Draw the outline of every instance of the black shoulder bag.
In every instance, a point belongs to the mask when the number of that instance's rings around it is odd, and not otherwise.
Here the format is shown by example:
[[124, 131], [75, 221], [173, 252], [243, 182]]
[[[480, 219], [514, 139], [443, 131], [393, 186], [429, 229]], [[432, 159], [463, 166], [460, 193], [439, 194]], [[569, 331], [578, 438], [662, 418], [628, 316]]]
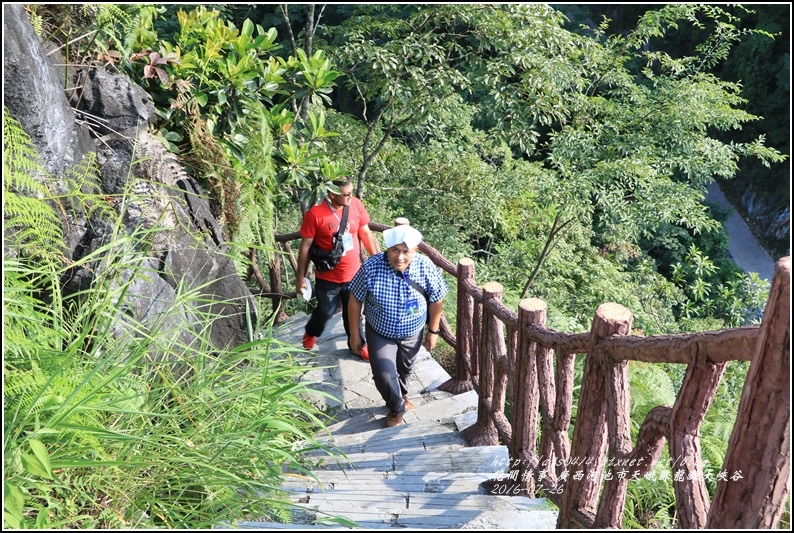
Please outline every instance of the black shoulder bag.
[[348, 216], [349, 206], [346, 205], [343, 210], [343, 214], [338, 231], [333, 234], [332, 239], [332, 247], [330, 251], [323, 250], [317, 246], [315, 242], [312, 242], [309, 252], [309, 257], [319, 272], [326, 272], [332, 270], [337, 266], [344, 252], [344, 247], [342, 235], [346, 230]]

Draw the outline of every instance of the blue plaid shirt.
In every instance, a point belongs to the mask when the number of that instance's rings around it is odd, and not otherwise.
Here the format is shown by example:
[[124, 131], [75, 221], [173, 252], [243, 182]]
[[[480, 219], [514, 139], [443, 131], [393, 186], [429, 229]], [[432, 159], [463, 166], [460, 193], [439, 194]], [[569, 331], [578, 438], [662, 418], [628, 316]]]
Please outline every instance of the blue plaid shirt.
[[398, 272], [390, 265], [385, 252], [372, 256], [367, 259], [349, 284], [350, 292], [356, 299], [364, 304], [364, 314], [368, 324], [384, 337], [395, 339], [402, 339], [417, 334], [425, 325], [427, 318], [427, 302], [424, 296], [408, 283], [409, 278], [424, 289], [430, 303], [441, 301], [449, 290], [438, 269], [430, 259], [420, 253], [416, 253], [405, 273]]

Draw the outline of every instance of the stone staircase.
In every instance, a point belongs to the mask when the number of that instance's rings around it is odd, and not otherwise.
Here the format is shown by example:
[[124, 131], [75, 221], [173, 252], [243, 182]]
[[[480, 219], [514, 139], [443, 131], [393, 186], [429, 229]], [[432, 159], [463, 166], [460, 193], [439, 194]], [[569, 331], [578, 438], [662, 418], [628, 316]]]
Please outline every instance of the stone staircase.
[[[247, 529], [367, 528], [468, 529], [555, 529], [557, 516], [555, 507], [544, 499], [487, 494], [481, 484], [507, 471], [508, 454], [505, 446], [467, 447], [459, 432], [476, 421], [477, 395], [474, 391], [454, 396], [437, 388], [451, 376], [423, 349], [419, 352], [408, 396], [416, 408], [405, 413], [403, 426], [384, 428], [387, 410], [374, 385], [369, 364], [348, 351], [341, 316], [336, 314], [313, 350], [297, 358], [308, 367], [303, 380], [317, 383], [312, 388], [328, 393], [328, 398], [320, 395], [311, 399], [330, 416], [327, 428], [331, 434], [323, 434], [319, 439], [333, 451], [333, 457], [322, 451], [310, 452], [313, 477], [286, 472], [284, 486], [294, 504], [291, 524], [249, 521], [239, 523], [237, 527]], [[308, 316], [299, 314], [280, 326], [276, 332], [277, 337], [299, 346]]]

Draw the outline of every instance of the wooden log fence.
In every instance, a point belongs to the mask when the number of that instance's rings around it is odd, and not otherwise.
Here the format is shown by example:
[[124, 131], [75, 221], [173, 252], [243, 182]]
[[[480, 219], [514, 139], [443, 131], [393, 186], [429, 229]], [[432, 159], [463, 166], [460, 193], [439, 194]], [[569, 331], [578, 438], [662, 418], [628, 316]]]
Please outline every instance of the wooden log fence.
[[[533, 297], [520, 301], [517, 313], [502, 304], [503, 288], [496, 282], [476, 286], [474, 261], [463, 257], [456, 266], [424, 241], [420, 248], [440, 269], [456, 279], [457, 313], [454, 333], [444, 319], [441, 336], [456, 352], [454, 376], [439, 388], [457, 394], [475, 389], [479, 396], [477, 422], [462, 432], [470, 446], [505, 444], [511, 456], [508, 479], [495, 479], [489, 486], [507, 493], [535, 496], [539, 490], [559, 508], [557, 528], [621, 528], [628, 482], [649, 473], [669, 445], [678, 528], [775, 528], [780, 521], [790, 483], [790, 256], [777, 261], [769, 298], [761, 325], [695, 333], [644, 337], [630, 334], [633, 314], [616, 303], [604, 303], [596, 311], [589, 333], [562, 333], [546, 327], [546, 303]], [[712, 502], [708, 500], [700, 445], [700, 429], [728, 361], [751, 361], [723, 470], [738, 475], [719, 479]], [[640, 427], [636, 443], [630, 441], [628, 361], [686, 364], [686, 375], [673, 405], [652, 408]], [[577, 355], [586, 357], [572, 437], [568, 438], [573, 410], [574, 364]], [[284, 244], [300, 236], [296, 233], [276, 236], [276, 241]], [[371, 223], [369, 228], [380, 232], [393, 226]], [[510, 419], [504, 414], [509, 390]]]

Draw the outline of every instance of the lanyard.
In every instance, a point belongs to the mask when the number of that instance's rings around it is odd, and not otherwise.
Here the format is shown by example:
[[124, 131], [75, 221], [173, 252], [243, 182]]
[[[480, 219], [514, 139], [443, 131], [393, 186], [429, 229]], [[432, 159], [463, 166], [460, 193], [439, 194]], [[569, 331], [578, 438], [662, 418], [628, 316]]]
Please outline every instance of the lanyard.
[[329, 209], [337, 220], [339, 224], [339, 235], [341, 235], [347, 231], [347, 228], [342, 228], [341, 225], [341, 220], [333, 209], [329, 201], [326, 198], [325, 202]]

